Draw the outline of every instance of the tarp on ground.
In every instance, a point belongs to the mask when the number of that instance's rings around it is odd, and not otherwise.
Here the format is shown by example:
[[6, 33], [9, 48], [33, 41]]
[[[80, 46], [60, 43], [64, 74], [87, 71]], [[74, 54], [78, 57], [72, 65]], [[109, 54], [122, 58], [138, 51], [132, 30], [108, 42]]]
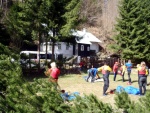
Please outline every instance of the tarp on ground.
[[[100, 79], [97, 79], [93, 82], [103, 82], [104, 81], [103, 78], [98, 78]], [[86, 82], [88, 76], [83, 76], [83, 78]], [[89, 82], [91, 82], [91, 76], [88, 81]]]
[[78, 92], [74, 92], [70, 94], [67, 93], [69, 92], [65, 92], [61, 94], [62, 99], [66, 101], [70, 101], [76, 99], [76, 96], [79, 96], [81, 94]]
[[117, 92], [121, 93], [121, 92], [125, 91], [126, 93], [131, 94], [137, 95], [141, 93], [140, 92], [139, 89], [132, 86], [128, 86], [124, 88], [125, 87], [119, 86], [117, 86], [116, 91]]

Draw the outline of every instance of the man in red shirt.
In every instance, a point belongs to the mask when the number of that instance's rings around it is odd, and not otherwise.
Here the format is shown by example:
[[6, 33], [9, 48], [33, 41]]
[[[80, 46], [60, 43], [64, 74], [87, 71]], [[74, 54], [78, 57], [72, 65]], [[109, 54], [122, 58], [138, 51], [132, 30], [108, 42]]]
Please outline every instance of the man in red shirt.
[[52, 82], [56, 82], [57, 83], [58, 82], [58, 78], [60, 74], [60, 70], [56, 67], [56, 63], [54, 62], [53, 61], [50, 65], [51, 65], [51, 69], [50, 66], [48, 67], [49, 69], [48, 68], [48, 72], [50, 75], [50, 81]]
[[118, 67], [119, 63], [117, 62], [116, 61], [113, 67], [114, 79], [115, 82], [116, 80], [116, 78], [119, 66]]

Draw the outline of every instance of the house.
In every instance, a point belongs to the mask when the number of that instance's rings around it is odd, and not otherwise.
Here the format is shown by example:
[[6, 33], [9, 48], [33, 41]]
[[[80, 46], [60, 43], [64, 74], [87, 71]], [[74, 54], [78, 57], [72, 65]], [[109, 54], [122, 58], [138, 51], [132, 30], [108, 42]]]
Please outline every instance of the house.
[[[57, 42], [56, 44], [55, 42], [54, 51], [55, 58], [61, 57], [65, 58], [63, 57], [69, 58], [73, 56], [73, 45], [69, 43], [63, 42]], [[47, 47], [47, 51], [48, 53], [52, 53], [52, 43], [50, 42], [48, 42]], [[45, 43], [41, 43], [40, 47], [40, 51], [46, 51], [46, 43], [44, 42]]]
[[[71, 57], [75, 55], [78, 56], [77, 61], [79, 63], [81, 59], [81, 57], [87, 57], [91, 56], [96, 55], [97, 52], [99, 52], [100, 47], [99, 43], [101, 43], [101, 41], [91, 33], [85, 31], [87, 30], [83, 29], [83, 31], [72, 31], [72, 35], [75, 36], [76, 43], [74, 44], [63, 42], [58, 42], [55, 44], [54, 51], [55, 57], [58, 58], [62, 56], [63, 57], [67, 57], [67, 58]], [[52, 51], [52, 49], [51, 42], [48, 42], [47, 50], [50, 54]], [[40, 48], [42, 52], [43, 51], [46, 51], [46, 44], [44, 43], [42, 43]]]

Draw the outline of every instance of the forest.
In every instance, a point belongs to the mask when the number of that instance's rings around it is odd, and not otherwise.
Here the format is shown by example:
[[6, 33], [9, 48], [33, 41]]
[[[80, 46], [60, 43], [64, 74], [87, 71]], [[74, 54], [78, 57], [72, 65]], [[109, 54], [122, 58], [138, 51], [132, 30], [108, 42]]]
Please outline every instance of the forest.
[[[1, 79], [0, 84], [0, 112], [5, 113], [12, 113], [16, 112], [25, 113], [36, 113], [34, 112], [43, 113], [77, 113], [81, 112], [106, 113], [113, 113], [117, 112], [113, 107], [100, 101], [93, 95], [85, 96], [85, 98], [78, 97], [76, 101], [70, 102], [65, 102], [60, 96], [60, 92], [56, 90], [54, 84], [50, 83], [51, 82], [36, 79], [31, 84], [25, 80], [22, 74], [22, 69], [18, 61], [20, 57], [19, 53], [23, 47], [31, 47], [35, 46], [39, 49], [40, 42], [43, 41], [51, 40], [54, 46], [55, 42], [72, 38], [71, 33], [71, 29], [80, 29], [84, 27], [89, 31], [96, 35], [103, 41], [104, 52], [108, 54], [114, 52], [120, 55], [122, 59], [130, 59], [134, 62], [139, 63], [144, 60], [148, 66], [150, 59], [150, 51], [149, 53], [150, 45], [150, 11], [149, 0], [86, 0], [34, 0], [0, 0], [0, 69], [1, 67], [0, 75]], [[141, 98], [140, 103], [141, 104], [132, 102], [126, 93], [122, 92], [121, 94], [117, 94], [116, 101], [118, 109], [118, 112], [131, 113], [147, 113], [150, 111], [149, 102], [150, 93], [147, 93], [145, 97]], [[48, 35], [49, 30], [53, 31], [53, 36]], [[46, 23], [46, 28], [42, 25]], [[13, 57], [14, 61], [11, 61]]]

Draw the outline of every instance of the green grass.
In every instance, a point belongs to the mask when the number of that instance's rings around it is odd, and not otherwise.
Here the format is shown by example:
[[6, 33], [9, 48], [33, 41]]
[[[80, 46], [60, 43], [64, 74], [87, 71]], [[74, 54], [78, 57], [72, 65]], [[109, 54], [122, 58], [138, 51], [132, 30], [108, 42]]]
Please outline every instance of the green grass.
[[[91, 93], [97, 96], [100, 100], [104, 102], [109, 103], [112, 105], [114, 105], [114, 100], [115, 94], [110, 94], [106, 96], [102, 96], [103, 88], [103, 84], [105, 83], [101, 82], [97, 82], [93, 83], [86, 82], [83, 78], [83, 76], [87, 76], [87, 73], [82, 73], [80, 76], [79, 74], [77, 75], [73, 74], [62, 76], [61, 75], [58, 82], [61, 88], [62, 89], [66, 91], [67, 92], [71, 92], [69, 93], [76, 92], [80, 92], [80, 95], [86, 94], [87, 95], [91, 94]], [[110, 85], [108, 91], [110, 91], [112, 89], [116, 89], [118, 85], [119, 86], [121, 86], [125, 87], [130, 85], [127, 85], [128, 76], [126, 72], [125, 75], [125, 80], [127, 81], [123, 82], [122, 81], [122, 76], [118, 75], [117, 75], [115, 83], [113, 80], [113, 74], [111, 74], [109, 78], [110, 82]], [[131, 76], [132, 82], [133, 82], [131, 86], [138, 88], [139, 88], [138, 85], [137, 81], [138, 79], [136, 68], [135, 70], [134, 68], [131, 74]], [[130, 93], [129, 97], [130, 95], [131, 100], [136, 101], [138, 101], [139, 97], [140, 99], [141, 97], [137, 95], [131, 95]], [[147, 91], [150, 91], [150, 89], [148, 85], [147, 87]], [[150, 80], [150, 76], [148, 76], [148, 83]], [[102, 77], [101, 73], [100, 76]]]
[[[114, 100], [115, 94], [110, 94], [106, 96], [105, 96], [102, 95], [104, 82], [97, 82], [93, 83], [87, 82], [82, 78], [85, 76], [87, 76], [87, 73], [83, 73], [81, 74], [73, 74], [61, 75], [59, 78], [58, 82], [62, 90], [64, 90], [69, 93], [75, 92], [79, 92], [81, 96], [86, 95], [93, 94], [97, 96], [100, 100], [106, 103], [111, 103], [109, 104], [114, 105], [115, 101]], [[110, 82], [110, 86], [109, 87], [108, 92], [113, 89], [116, 89], [118, 85], [119, 86], [124, 86], [122, 87], [130, 86], [126, 84], [129, 81], [123, 82], [122, 81], [122, 76], [118, 75], [117, 75], [115, 83], [113, 80], [113, 74], [111, 74], [109, 78]], [[133, 69], [132, 73], [131, 71], [131, 76], [132, 82], [133, 82], [131, 86], [138, 88], [139, 88], [137, 82], [138, 78], [136, 69]], [[42, 79], [47, 80], [49, 78], [44, 75], [45, 74], [40, 75], [41, 76], [35, 75], [27, 76], [26, 79], [31, 82], [33, 81], [33, 78]], [[130, 93], [129, 97], [130, 95], [131, 100], [136, 101], [138, 101], [139, 97], [140, 99], [141, 97], [137, 95], [131, 95]], [[128, 76], [126, 72], [125, 75], [125, 80], [128, 80]], [[150, 82], [150, 76], [148, 76], [147, 79], [148, 82]], [[147, 91], [150, 91], [150, 86], [147, 86]], [[98, 74], [101, 76], [102, 78], [102, 74]]]

